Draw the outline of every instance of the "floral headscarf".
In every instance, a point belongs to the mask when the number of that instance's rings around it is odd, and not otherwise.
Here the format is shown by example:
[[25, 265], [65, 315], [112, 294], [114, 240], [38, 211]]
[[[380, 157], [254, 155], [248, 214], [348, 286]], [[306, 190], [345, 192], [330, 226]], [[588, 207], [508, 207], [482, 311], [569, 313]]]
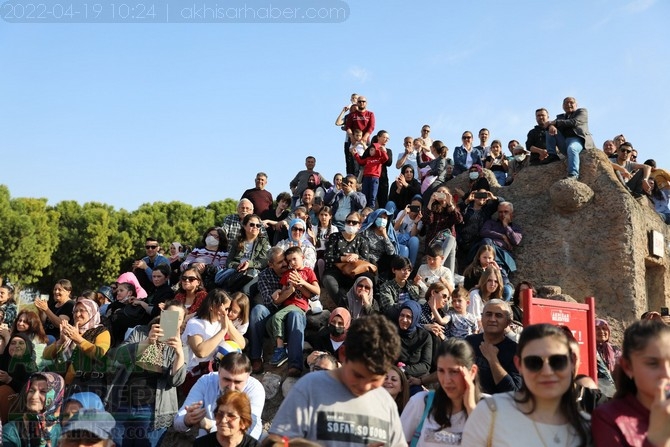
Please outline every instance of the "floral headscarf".
[[28, 392], [33, 382], [42, 380], [46, 380], [47, 386], [44, 409], [38, 413], [27, 413], [23, 414], [23, 419], [27, 424], [29, 438], [42, 440], [47, 447], [52, 447], [51, 432], [51, 428], [58, 422], [60, 411], [64, 396], [64, 378], [57, 373], [47, 372], [32, 374], [26, 384], [23, 398], [27, 398]]

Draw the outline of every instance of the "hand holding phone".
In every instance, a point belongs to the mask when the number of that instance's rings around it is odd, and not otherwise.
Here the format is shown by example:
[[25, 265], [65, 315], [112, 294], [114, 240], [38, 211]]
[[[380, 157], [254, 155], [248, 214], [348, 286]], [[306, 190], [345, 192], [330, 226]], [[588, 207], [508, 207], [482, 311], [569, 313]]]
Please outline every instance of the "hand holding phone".
[[178, 336], [179, 326], [178, 328], [179, 311], [173, 310], [164, 310], [161, 312], [160, 323], [161, 328], [163, 331], [163, 335], [159, 339], [159, 341], [165, 341], [170, 338]]

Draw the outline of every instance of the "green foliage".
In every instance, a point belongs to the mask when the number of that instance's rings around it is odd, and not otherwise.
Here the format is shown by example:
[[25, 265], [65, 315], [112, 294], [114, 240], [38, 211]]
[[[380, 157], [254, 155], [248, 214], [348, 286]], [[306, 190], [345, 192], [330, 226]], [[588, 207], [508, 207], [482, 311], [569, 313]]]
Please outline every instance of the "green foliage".
[[136, 211], [116, 210], [110, 205], [92, 202], [81, 205], [73, 201], [62, 201], [52, 207], [47, 206], [46, 199], [11, 198], [6, 186], [0, 184], [0, 277], [5, 276], [23, 286], [36, 286], [43, 291], [50, 291], [55, 281], [62, 278], [71, 279], [76, 294], [85, 289], [96, 289], [101, 285], [111, 283], [124, 271], [128, 271], [132, 261], [145, 255], [144, 245], [146, 237], [156, 237], [166, 251], [170, 243], [176, 241], [193, 246], [201, 240], [202, 234], [208, 227], [220, 225], [225, 216], [235, 212], [237, 201], [230, 199], [210, 203], [207, 207], [196, 207], [180, 202], [143, 204]]

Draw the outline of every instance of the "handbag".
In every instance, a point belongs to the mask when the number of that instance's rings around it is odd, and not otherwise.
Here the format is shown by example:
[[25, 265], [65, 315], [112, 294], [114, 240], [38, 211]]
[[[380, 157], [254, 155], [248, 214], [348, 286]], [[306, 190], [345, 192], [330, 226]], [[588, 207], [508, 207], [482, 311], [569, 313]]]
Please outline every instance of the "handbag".
[[452, 233], [450, 229], [444, 229], [446, 230], [439, 231], [433, 238], [427, 246], [439, 245], [442, 246], [447, 239], [452, 236]]
[[334, 264], [345, 276], [348, 276], [353, 278], [365, 273], [377, 273], [377, 266], [365, 260], [360, 259], [356, 261], [348, 263], [342, 262]]
[[432, 406], [433, 401], [436, 391], [432, 390], [428, 392], [424, 411], [421, 420], [414, 433], [411, 441], [409, 447], [416, 447], [418, 444], [420, 438], [423, 425], [425, 421]]
[[135, 364], [139, 367], [145, 370], [159, 373], [163, 373], [163, 359], [167, 345], [162, 342], [149, 344], [149, 345], [136, 360]]

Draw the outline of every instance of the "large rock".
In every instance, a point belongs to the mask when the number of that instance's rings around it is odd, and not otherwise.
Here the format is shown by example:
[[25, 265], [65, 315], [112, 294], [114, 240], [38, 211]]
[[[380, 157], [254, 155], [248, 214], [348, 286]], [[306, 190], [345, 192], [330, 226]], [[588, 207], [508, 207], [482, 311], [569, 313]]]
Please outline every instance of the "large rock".
[[[514, 221], [524, 229], [524, 239], [515, 254], [519, 270], [512, 277], [512, 282], [527, 280], [536, 285], [549, 284], [559, 286], [558, 294], [565, 294], [581, 302], [588, 296], [596, 297], [596, 314], [606, 316], [615, 331], [637, 319], [646, 310], [660, 310], [660, 306], [666, 306], [670, 295], [670, 265], [668, 261], [668, 227], [646, 203], [647, 199], [636, 200], [618, 180], [605, 154], [597, 150], [582, 151], [579, 181], [565, 180], [566, 166], [564, 162], [524, 168], [517, 176], [513, 184], [506, 187], [498, 187], [491, 172], [485, 170], [485, 174], [491, 183], [493, 192], [514, 204]], [[661, 244], [662, 257], [652, 256], [649, 251], [648, 234], [653, 230], [659, 232], [664, 239]], [[467, 174], [463, 174], [449, 182], [448, 186], [467, 190]]]

